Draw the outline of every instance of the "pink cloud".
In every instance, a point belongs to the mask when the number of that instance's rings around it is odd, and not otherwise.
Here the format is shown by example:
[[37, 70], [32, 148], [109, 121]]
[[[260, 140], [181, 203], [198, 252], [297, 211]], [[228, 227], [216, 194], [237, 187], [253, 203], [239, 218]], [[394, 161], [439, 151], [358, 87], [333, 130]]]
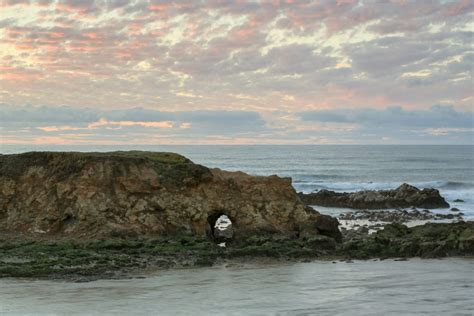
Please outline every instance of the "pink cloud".
[[451, 17], [459, 15], [464, 13], [471, 12], [474, 10], [474, 1], [470, 0], [460, 0], [453, 3], [447, 3], [443, 9], [443, 15], [446, 16]]
[[50, 132], [65, 131], [71, 131], [89, 129], [87, 128], [76, 127], [65, 125], [61, 126], [48, 126], [38, 127], [38, 129], [46, 132]]
[[172, 4], [151, 4], [146, 8], [151, 11], [164, 11], [172, 7]]
[[[159, 1], [134, 2], [57, 0], [33, 2], [45, 6], [32, 8], [31, 15], [22, 21], [23, 13], [3, 20], [6, 32], [1, 40], [6, 49], [0, 55], [1, 98], [16, 104], [29, 103], [82, 106], [86, 105], [109, 107], [134, 105], [162, 109], [248, 109], [262, 112], [280, 109], [294, 111], [302, 108], [356, 106], [384, 107], [395, 104], [407, 107], [421, 107], [442, 102], [468, 107], [472, 104], [472, 84], [469, 80], [470, 72], [469, 33], [458, 31], [466, 28], [474, 2], [407, 1], [397, 0], [360, 4], [356, 1], [235, 1], [179, 2], [171, 3]], [[363, 43], [341, 42], [337, 36], [330, 41], [319, 39], [319, 31], [326, 28], [328, 39], [342, 31], [354, 29], [368, 22], [373, 22], [366, 31], [372, 40]], [[407, 55], [408, 64], [401, 60], [397, 67], [386, 68], [394, 49], [397, 56]], [[118, 128], [138, 125], [125, 120], [107, 123], [106, 128]], [[17, 5], [7, 11], [23, 10], [27, 1], [0, 1], [4, 5]], [[180, 90], [191, 91], [200, 98], [178, 98]], [[426, 33], [429, 25], [444, 25], [441, 29]], [[422, 73], [425, 77], [402, 77], [403, 73]], [[295, 48], [298, 41], [305, 41], [306, 50]], [[380, 66], [368, 67], [381, 59]], [[445, 62], [454, 56], [457, 63]], [[176, 31], [182, 35], [166, 37]], [[158, 122], [157, 128], [168, 126]], [[235, 99], [231, 95], [246, 96]], [[291, 99], [280, 97], [291, 94]], [[187, 126], [176, 124], [175, 128]], [[59, 124], [55, 128], [66, 128]], [[163, 41], [164, 37], [173, 41]]]
[[94, 129], [99, 127], [108, 126], [112, 126], [129, 127], [133, 126], [150, 127], [162, 128], [166, 129], [173, 128], [173, 122], [169, 121], [114, 121], [110, 121], [106, 119], [102, 119], [97, 122], [92, 123], [88, 125], [89, 130], [90, 129]]
[[92, 40], [96, 40], [100, 38], [100, 35], [98, 33], [94, 32], [85, 32], [87, 33], [83, 33], [82, 36], [87, 39]]

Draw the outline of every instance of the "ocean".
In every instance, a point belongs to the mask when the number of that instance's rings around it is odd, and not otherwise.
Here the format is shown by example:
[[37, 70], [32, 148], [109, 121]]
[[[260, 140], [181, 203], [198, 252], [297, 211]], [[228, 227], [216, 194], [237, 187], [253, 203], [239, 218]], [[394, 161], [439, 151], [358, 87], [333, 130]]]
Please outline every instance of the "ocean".
[[[0, 315], [266, 315], [474, 315], [472, 300], [474, 296], [474, 258], [449, 258], [445, 259], [411, 259], [407, 261], [383, 260], [356, 261], [352, 263], [327, 261], [321, 262], [265, 264], [230, 264], [206, 268], [159, 271], [153, 274], [125, 280], [102, 280], [85, 283], [74, 283], [63, 281], [0, 279]], [[451, 206], [459, 208], [467, 219], [474, 219], [474, 146], [338, 146], [334, 145], [308, 146], [64, 146], [24, 146], [0, 145], [0, 152], [4, 154], [38, 150], [94, 151], [133, 150], [171, 151], [182, 154], [199, 164], [229, 170], [239, 170], [256, 175], [277, 175], [291, 177], [296, 190], [307, 192], [323, 188], [339, 191], [354, 191], [364, 189], [390, 189], [406, 182], [421, 188], [432, 187], [439, 189]], [[318, 211], [336, 214], [342, 210], [315, 207]], [[465, 203], [454, 203], [454, 199], [463, 199]], [[435, 212], [450, 212], [447, 208]]]

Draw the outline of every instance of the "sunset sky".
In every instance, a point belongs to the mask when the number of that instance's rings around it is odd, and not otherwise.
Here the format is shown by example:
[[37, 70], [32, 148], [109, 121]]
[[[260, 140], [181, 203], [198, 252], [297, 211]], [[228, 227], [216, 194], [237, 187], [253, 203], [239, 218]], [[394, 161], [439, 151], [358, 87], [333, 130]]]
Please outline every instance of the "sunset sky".
[[357, 144], [473, 144], [474, 64], [474, 0], [444, 1], [388, 1], [238, 1], [125, 1], [121, 0], [35, 1], [0, 0], [0, 102], [1, 144]]

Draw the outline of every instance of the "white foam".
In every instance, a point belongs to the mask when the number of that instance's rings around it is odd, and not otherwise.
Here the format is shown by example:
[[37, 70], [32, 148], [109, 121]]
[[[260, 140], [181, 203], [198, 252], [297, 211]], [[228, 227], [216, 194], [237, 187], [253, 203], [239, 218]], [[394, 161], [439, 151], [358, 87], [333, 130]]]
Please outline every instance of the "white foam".
[[[296, 179], [293, 183], [296, 189], [300, 189], [304, 192], [310, 192], [323, 189], [341, 192], [350, 192], [364, 190], [385, 190], [394, 189], [400, 186], [403, 182], [326, 182], [324, 181], [300, 182]], [[460, 192], [461, 195], [474, 192], [474, 185], [470, 183], [443, 181], [426, 181], [422, 182], [410, 182], [410, 184], [421, 189], [426, 188], [435, 188], [440, 190], [449, 191]]]
[[221, 215], [216, 221], [214, 228], [220, 230], [224, 230], [228, 228], [228, 227], [232, 225], [232, 224], [228, 216], [224, 215]]
[[[434, 188], [439, 190], [442, 195], [450, 205], [450, 208], [440, 209], [432, 209], [432, 213], [449, 214], [452, 207], [458, 208], [464, 215], [465, 220], [474, 220], [474, 186], [470, 183], [446, 181], [426, 181], [409, 183], [421, 189], [426, 188]], [[403, 183], [397, 182], [329, 182], [317, 181], [315, 182], [306, 182], [303, 184], [296, 182], [294, 185], [296, 190], [308, 193], [318, 190], [324, 189], [339, 192], [353, 192], [365, 190], [386, 190], [395, 189]], [[352, 211], [352, 209], [342, 208], [331, 208], [315, 206], [317, 210], [324, 210], [331, 215], [338, 215], [343, 212]], [[465, 202], [453, 202], [459, 199]]]

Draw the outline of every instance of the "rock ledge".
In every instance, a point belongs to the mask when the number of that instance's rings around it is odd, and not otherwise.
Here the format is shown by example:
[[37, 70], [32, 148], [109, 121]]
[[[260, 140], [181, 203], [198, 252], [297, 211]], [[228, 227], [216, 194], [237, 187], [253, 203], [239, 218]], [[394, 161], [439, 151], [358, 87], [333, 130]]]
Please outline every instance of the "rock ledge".
[[334, 191], [324, 190], [309, 194], [299, 193], [301, 200], [308, 205], [314, 205], [330, 207], [336, 207], [360, 209], [382, 209], [397, 208], [416, 207], [432, 209], [439, 208], [448, 208], [449, 205], [436, 189], [420, 189], [405, 183], [396, 189], [392, 190], [368, 190], [348, 193], [348, 192], [339, 193]]

